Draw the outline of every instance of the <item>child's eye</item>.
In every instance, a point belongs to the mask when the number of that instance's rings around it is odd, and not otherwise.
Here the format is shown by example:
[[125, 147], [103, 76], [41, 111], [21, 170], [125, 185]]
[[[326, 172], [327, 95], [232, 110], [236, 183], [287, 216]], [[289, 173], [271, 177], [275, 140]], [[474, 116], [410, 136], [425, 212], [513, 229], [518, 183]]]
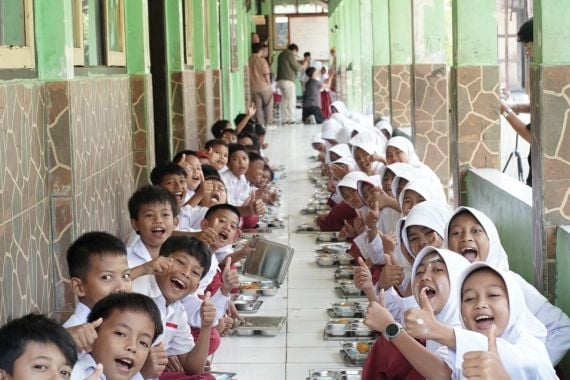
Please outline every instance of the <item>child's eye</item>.
[[474, 300], [474, 298], [472, 297], [465, 297], [463, 300], [464, 303], [470, 302]]
[[105, 281], [111, 280], [112, 278], [112, 276], [110, 275], [105, 275], [101, 276], [101, 279]]
[[143, 347], [147, 348], [151, 347], [150, 346], [146, 341], [141, 341], [139, 342]]
[[419, 276], [424, 274], [424, 271], [422, 270], [417, 270], [416, 272], [416, 276]]
[[71, 377], [71, 372], [68, 370], [60, 370], [60, 375], [65, 378], [68, 379]]
[[130, 273], [127, 273], [123, 274], [123, 279], [128, 280], [132, 279], [131, 278], [131, 274]]
[[120, 331], [115, 331], [114, 334], [121, 337], [126, 337], [126, 334]]
[[32, 367], [35, 369], [41, 371], [45, 371], [49, 368], [46, 365], [42, 364], [37, 364]]

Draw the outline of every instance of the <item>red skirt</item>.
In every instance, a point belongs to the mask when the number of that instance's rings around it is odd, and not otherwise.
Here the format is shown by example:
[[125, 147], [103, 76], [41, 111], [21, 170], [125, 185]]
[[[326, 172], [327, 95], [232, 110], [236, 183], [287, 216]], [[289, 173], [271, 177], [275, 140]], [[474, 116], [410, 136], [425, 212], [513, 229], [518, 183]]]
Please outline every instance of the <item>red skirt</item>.
[[410, 380], [416, 380], [425, 379], [407, 360], [401, 352], [390, 342], [380, 336], [375, 343], [369, 353], [363, 368], [362, 376], [362, 380], [385, 380], [383, 379], [401, 380], [405, 379]]
[[[219, 347], [221, 342], [221, 338], [217, 329], [218, 328], [212, 327], [211, 329], [209, 346], [208, 351], [208, 356], [212, 355]], [[200, 333], [200, 329], [198, 328], [191, 327], [191, 331], [195, 342], [196, 341], [197, 341]]]
[[330, 106], [332, 102], [332, 99], [329, 91], [321, 91], [320, 96], [321, 94], [321, 110], [324, 118], [327, 119], [329, 118], [331, 114], [330, 110]]

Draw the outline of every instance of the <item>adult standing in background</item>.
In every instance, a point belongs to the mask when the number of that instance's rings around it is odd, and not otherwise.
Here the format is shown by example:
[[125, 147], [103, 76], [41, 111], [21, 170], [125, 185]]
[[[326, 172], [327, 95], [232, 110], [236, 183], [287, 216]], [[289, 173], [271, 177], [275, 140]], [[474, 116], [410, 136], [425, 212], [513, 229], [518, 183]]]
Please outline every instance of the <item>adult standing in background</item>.
[[301, 65], [297, 60], [298, 46], [295, 44], [290, 44], [287, 49], [280, 53], [278, 57], [277, 76], [277, 83], [282, 95], [282, 116], [284, 124], [295, 124], [296, 91], [295, 82], [297, 78], [297, 74], [300, 70], [305, 68], [306, 64]]
[[252, 46], [252, 56], [249, 62], [250, 78], [250, 88], [252, 100], [255, 104], [256, 108], [256, 122], [263, 125], [269, 125], [273, 123], [273, 94], [270, 75], [271, 75], [271, 71], [268, 62], [263, 56], [263, 45], [260, 43], [254, 43]]

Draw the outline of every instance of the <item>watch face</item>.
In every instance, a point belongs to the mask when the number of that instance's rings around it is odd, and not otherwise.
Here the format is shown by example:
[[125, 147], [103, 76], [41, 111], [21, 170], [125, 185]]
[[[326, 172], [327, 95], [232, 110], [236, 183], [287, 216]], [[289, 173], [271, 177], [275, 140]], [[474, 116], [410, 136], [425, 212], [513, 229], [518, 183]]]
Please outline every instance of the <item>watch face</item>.
[[389, 324], [386, 328], [386, 334], [391, 337], [397, 335], [400, 329], [398, 325], [396, 324]]

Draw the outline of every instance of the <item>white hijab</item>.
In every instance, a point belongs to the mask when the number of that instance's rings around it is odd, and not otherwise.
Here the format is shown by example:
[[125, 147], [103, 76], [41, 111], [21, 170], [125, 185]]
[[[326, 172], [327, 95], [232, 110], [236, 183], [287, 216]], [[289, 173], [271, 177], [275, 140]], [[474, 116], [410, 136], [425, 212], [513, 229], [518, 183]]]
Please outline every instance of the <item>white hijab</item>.
[[446, 227], [444, 241], [445, 246], [448, 246], [449, 238], [449, 231], [451, 223], [453, 220], [459, 213], [466, 212], [470, 213], [476, 219], [486, 232], [489, 242], [489, 251], [485, 262], [495, 268], [498, 268], [504, 270], [509, 270], [508, 256], [501, 244], [498, 232], [492, 220], [482, 212], [473, 208], [462, 206], [455, 210]]
[[405, 193], [406, 191], [411, 190], [416, 192], [422, 196], [426, 200], [433, 200], [442, 202], [446, 202], [444, 193], [441, 185], [435, 184], [431, 181], [424, 179], [414, 179], [407, 184], [404, 188], [400, 194], [399, 199], [399, 204], [402, 209]]
[[357, 185], [357, 190], [360, 197], [365, 205], [369, 208], [371, 207], [367, 203], [364, 197], [363, 188], [365, 184], [369, 184], [377, 188], [381, 186], [381, 184], [380, 175], [372, 175], [374, 176], [369, 176], [360, 180], [358, 180]]
[[[462, 272], [469, 266], [469, 262], [464, 258], [454, 252], [445, 249], [428, 246], [423, 248], [418, 254], [414, 262], [412, 269], [412, 282], [413, 284], [418, 267], [425, 256], [433, 252], [438, 253], [446, 265], [449, 278], [449, 297], [439, 313], [435, 315], [436, 319], [440, 322], [451, 327], [456, 327], [461, 326], [460, 306], [460, 302], [458, 286], [458, 279]], [[426, 347], [429, 351], [434, 352], [441, 346], [437, 343], [429, 340], [426, 343]], [[414, 293], [418, 305], [420, 304], [419, 295]]]
[[355, 136], [351, 138], [348, 142], [349, 145], [354, 147], [356, 144], [364, 142], [372, 144], [374, 147], [374, 152], [384, 156], [384, 154], [387, 141], [385, 137], [378, 131], [372, 128], [366, 128]]
[[368, 176], [362, 172], [358, 171], [354, 171], [347, 174], [338, 182], [336, 187], [338, 195], [346, 201], [343, 196], [341, 190], [340, 192], [340, 187], [347, 187], [356, 190], [358, 181], [368, 178]]
[[402, 239], [404, 244], [410, 255], [415, 256], [411, 250], [408, 235], [408, 228], [412, 226], [423, 226], [429, 228], [439, 234], [439, 236], [443, 239], [445, 235], [445, 228], [451, 217], [452, 211], [447, 203], [435, 200], [427, 200], [412, 208], [406, 219], [404, 230], [402, 234]]
[[390, 138], [392, 136], [393, 132], [393, 128], [389, 121], [384, 119], [380, 119], [375, 125], [375, 128], [379, 130], [379, 131], [386, 130], [389, 134]]
[[418, 170], [411, 165], [407, 163], [394, 163], [387, 166], [387, 167], [394, 172], [395, 176], [392, 182], [391, 187], [392, 193], [395, 198], [396, 196], [398, 187], [401, 179], [405, 179], [409, 182], [417, 178], [424, 178], [419, 170]]
[[342, 157], [331, 163], [334, 164], [344, 164], [348, 166], [348, 171], [351, 172], [355, 171], [358, 166], [357, 165], [355, 161], [352, 157], [346, 156], [348, 157]]
[[333, 107], [338, 111], [336, 112], [346, 117], [350, 117], [350, 113], [346, 105], [342, 101], [338, 100], [331, 103], [331, 107]]
[[408, 157], [408, 163], [413, 166], [414, 166], [421, 162], [415, 151], [414, 147], [411, 141], [405, 137], [401, 136], [396, 136], [389, 139], [387, 143], [386, 148], [390, 146], [394, 147], [406, 153]]
[[337, 121], [334, 119], [330, 118], [326, 120], [322, 123], [321, 130], [321, 136], [323, 139], [330, 140], [334, 140], [336, 139], [336, 135], [341, 128], [342, 128], [342, 125]]
[[352, 157], [352, 154], [347, 144], [337, 144], [328, 149], [325, 156], [325, 162], [326, 164], [330, 164], [332, 162], [330, 157], [330, 153], [332, 152], [338, 155], [340, 158], [345, 157]]

